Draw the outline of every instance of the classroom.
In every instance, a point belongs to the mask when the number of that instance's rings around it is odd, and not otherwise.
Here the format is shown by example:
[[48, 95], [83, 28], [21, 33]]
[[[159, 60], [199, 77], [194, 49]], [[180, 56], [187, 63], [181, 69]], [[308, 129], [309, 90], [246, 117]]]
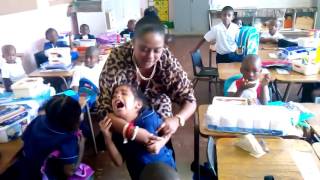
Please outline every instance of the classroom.
[[0, 180], [186, 180], [279, 180], [283, 179], [304, 180], [320, 180], [320, 14], [320, 0], [100, 0], [0, 0], [0, 7]]

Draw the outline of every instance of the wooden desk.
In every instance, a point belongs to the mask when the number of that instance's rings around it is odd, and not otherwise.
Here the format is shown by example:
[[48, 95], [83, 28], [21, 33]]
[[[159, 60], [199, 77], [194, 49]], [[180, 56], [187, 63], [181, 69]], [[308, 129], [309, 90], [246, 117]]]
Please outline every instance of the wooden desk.
[[312, 130], [313, 130], [316, 135], [320, 136], [320, 104], [310, 103], [301, 103], [301, 104], [312, 112], [315, 116], [315, 117], [310, 119], [310, 120], [307, 121], [309, 125], [310, 125]]
[[39, 77], [50, 78], [57, 77], [62, 79], [67, 88], [69, 88], [69, 85], [66, 79], [67, 78], [72, 78], [74, 72], [71, 68], [71, 70], [47, 70], [43, 71], [43, 70], [38, 69], [27, 75], [30, 77]]
[[23, 141], [20, 139], [19, 139], [6, 143], [0, 143], [0, 155], [1, 153], [0, 162], [0, 174], [1, 174], [6, 171], [7, 168], [14, 163], [17, 153], [20, 151], [23, 145]]
[[272, 175], [276, 179], [303, 179], [303, 178], [295, 162], [294, 158], [303, 158], [291, 152], [301, 152], [310, 154], [319, 169], [320, 169], [320, 162], [314, 152], [310, 144], [305, 141], [301, 140], [289, 139], [264, 139], [267, 145], [270, 150], [271, 151], [258, 159], [250, 155], [245, 151], [235, 146], [234, 143], [238, 141], [238, 138], [221, 138], [217, 140], [216, 148], [217, 156], [218, 178], [219, 180], [228, 179], [264, 179], [264, 176], [268, 175]]

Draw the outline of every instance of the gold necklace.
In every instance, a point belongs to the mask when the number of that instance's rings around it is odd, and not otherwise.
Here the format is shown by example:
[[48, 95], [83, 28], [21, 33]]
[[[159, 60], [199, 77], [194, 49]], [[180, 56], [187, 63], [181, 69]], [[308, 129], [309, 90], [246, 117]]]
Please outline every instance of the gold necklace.
[[154, 77], [156, 69], [156, 62], [153, 68], [153, 70], [150, 76], [149, 77], [145, 77], [140, 71], [140, 70], [137, 65], [135, 61], [134, 55], [133, 57], [132, 55], [132, 59], [135, 66], [137, 72], [140, 78], [145, 81], [149, 81], [150, 80]]

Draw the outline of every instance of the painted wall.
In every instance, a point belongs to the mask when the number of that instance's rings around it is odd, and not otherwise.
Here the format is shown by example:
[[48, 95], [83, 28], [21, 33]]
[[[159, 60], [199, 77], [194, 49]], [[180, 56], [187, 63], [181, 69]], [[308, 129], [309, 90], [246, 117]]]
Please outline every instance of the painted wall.
[[33, 71], [36, 67], [33, 55], [35, 53], [42, 49], [45, 38], [45, 31], [50, 27], [56, 28], [58, 32], [71, 32], [71, 19], [66, 16], [67, 8], [67, 4], [58, 5], [54, 6], [50, 6], [44, 3], [39, 0], [38, 9], [36, 10], [28, 11], [6, 15], [0, 16], [0, 22], [1, 26], [0, 31], [1, 36], [0, 41], [0, 46], [6, 44], [10, 44], [14, 45], [19, 53], [24, 53], [25, 55], [23, 64], [27, 73]]

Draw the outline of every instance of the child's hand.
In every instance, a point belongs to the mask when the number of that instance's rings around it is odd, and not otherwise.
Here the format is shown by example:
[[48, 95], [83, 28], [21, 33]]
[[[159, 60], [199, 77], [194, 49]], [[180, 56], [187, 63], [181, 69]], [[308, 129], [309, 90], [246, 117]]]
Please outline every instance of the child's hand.
[[104, 135], [106, 137], [111, 139], [112, 137], [112, 133], [110, 129], [110, 128], [112, 124], [111, 119], [109, 118], [107, 118], [99, 122], [99, 125], [100, 129]]
[[151, 144], [147, 145], [147, 148], [148, 152], [152, 153], [153, 154], [157, 154], [159, 153], [161, 149], [165, 144], [163, 140], [159, 141], [157, 141]]
[[261, 82], [261, 86], [267, 86], [271, 80], [271, 78], [270, 74], [265, 74], [264, 77]]

